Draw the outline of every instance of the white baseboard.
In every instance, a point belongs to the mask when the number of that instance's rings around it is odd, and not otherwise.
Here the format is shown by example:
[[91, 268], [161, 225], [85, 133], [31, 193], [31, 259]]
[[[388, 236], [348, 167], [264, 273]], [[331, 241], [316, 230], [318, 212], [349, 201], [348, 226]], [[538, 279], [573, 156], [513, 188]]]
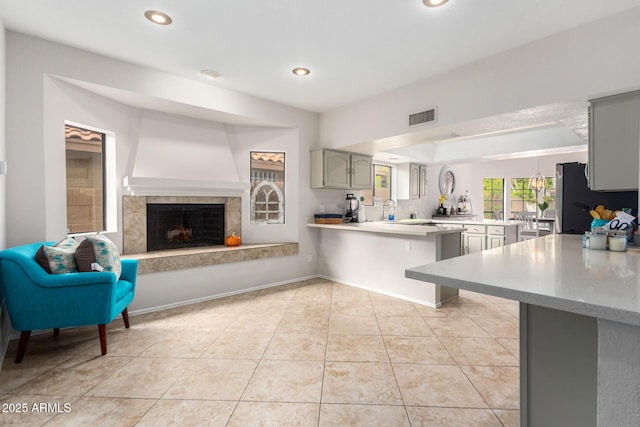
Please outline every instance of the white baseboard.
[[435, 304], [428, 301], [423, 300], [414, 298], [410, 298], [399, 294], [395, 294], [391, 292], [383, 291], [382, 290], [343, 280], [336, 278], [323, 275], [318, 275], [318, 277], [328, 280], [354, 287], [376, 293], [385, 295], [406, 301], [418, 304], [432, 308], [439, 308], [442, 304]]
[[310, 275], [301, 277], [254, 287], [241, 289], [235, 291], [222, 293], [194, 299], [153, 307], [132, 311], [128, 313], [134, 316], [183, 306], [227, 297], [251, 292], [289, 284], [312, 279], [321, 277], [318, 275]]

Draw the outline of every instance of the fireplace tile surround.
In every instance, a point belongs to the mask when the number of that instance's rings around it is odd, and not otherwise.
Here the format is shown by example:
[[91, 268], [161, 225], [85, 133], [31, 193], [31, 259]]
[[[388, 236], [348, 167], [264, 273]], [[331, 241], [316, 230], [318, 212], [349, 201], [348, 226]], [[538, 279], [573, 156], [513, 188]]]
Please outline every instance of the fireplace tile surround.
[[294, 255], [298, 254], [298, 243], [289, 242], [262, 244], [243, 244], [237, 247], [216, 246], [147, 252], [147, 204], [177, 204], [198, 203], [225, 204], [225, 236], [234, 232], [242, 236], [242, 226], [241, 197], [177, 196], [134, 196], [124, 195], [122, 200], [123, 218], [123, 258], [133, 258], [139, 261], [138, 274], [143, 274], [200, 267], [221, 264], [281, 256]]
[[235, 231], [237, 235], [242, 235], [241, 197], [175, 196], [127, 196], [126, 194], [123, 198], [123, 254], [134, 254], [147, 252], [147, 204], [187, 204], [191, 203], [204, 204], [225, 204], [225, 235], [228, 235]]

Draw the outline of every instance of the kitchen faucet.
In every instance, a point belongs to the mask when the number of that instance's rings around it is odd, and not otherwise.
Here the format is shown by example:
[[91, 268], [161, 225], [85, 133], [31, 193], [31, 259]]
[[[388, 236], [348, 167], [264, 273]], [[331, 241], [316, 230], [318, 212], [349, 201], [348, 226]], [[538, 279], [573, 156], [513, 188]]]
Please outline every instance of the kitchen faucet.
[[395, 219], [395, 209], [396, 203], [395, 201], [391, 199], [387, 199], [383, 204], [383, 220], [387, 220], [392, 221]]

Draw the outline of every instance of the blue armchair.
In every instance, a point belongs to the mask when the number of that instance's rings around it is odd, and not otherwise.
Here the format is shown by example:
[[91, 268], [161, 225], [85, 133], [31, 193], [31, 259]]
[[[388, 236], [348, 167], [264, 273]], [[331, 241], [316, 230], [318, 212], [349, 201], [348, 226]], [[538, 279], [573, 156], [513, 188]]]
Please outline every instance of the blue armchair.
[[106, 327], [118, 314], [122, 314], [126, 329], [129, 326], [127, 307], [134, 297], [138, 264], [136, 260], [122, 260], [122, 272], [119, 281], [113, 273], [95, 272], [49, 274], [35, 261], [35, 254], [44, 242], [40, 242], [7, 249], [0, 252], [0, 288], [5, 299], [8, 312], [13, 328], [18, 331], [22, 331], [15, 362], [20, 363], [24, 356], [30, 335], [32, 330], [53, 329], [54, 336], [58, 336], [60, 328], [93, 325], [98, 325], [102, 355], [107, 354]]

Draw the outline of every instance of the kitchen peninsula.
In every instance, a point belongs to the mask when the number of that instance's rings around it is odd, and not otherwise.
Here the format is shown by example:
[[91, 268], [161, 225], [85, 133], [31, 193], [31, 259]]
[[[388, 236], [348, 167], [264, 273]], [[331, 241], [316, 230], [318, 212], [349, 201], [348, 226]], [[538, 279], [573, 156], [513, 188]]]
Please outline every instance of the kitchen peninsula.
[[476, 219], [477, 215], [472, 219], [464, 217], [461, 215], [452, 215], [445, 218], [437, 216], [431, 219], [403, 219], [396, 222], [400, 224], [409, 224], [436, 225], [455, 228], [464, 228], [465, 230], [462, 236], [462, 253], [465, 254], [477, 252], [514, 243], [518, 240], [518, 231], [519, 223], [511, 220]]
[[408, 269], [405, 277], [520, 301], [521, 426], [597, 426], [640, 426], [640, 251], [633, 249], [623, 252], [582, 249], [580, 235], [551, 235], [479, 253]]
[[332, 280], [396, 297], [433, 307], [437, 307], [446, 300], [457, 296], [457, 289], [408, 279], [404, 277], [404, 270], [415, 265], [424, 264], [459, 256], [461, 252], [461, 234], [465, 229], [441, 226], [413, 225], [379, 222], [324, 224], [307, 223], [307, 227], [316, 229], [319, 234], [318, 261], [320, 274]]

